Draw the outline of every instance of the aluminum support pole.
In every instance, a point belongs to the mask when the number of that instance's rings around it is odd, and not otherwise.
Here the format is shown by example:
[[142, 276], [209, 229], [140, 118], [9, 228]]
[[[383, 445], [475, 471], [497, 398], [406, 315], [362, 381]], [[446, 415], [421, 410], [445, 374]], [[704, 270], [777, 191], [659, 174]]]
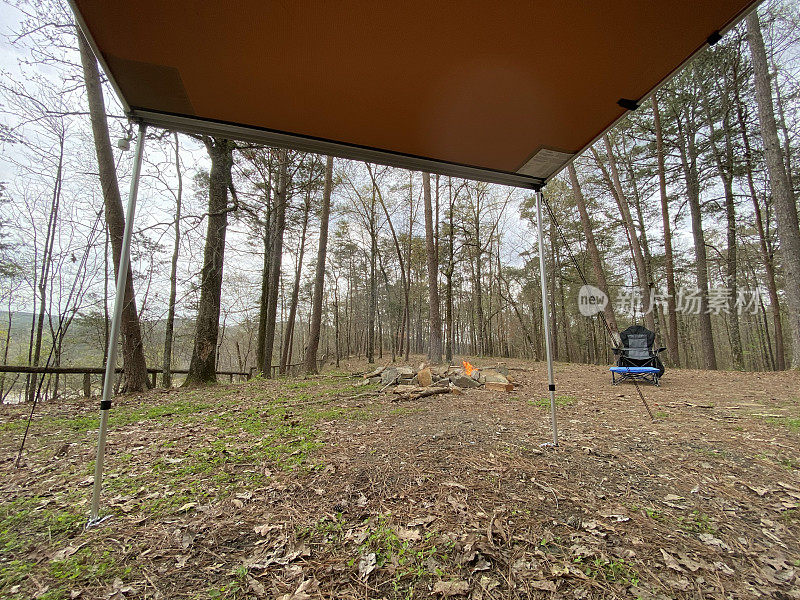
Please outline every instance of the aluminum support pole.
[[547, 283], [544, 246], [542, 208], [543, 192], [536, 191], [536, 201], [540, 270], [542, 301], [543, 320], [548, 374], [548, 386], [551, 408], [551, 420], [554, 446], [558, 446], [558, 435], [556, 409], [555, 387], [550, 324], [550, 313], [548, 303]]
[[130, 262], [130, 249], [143, 153], [146, 125], [140, 121], [129, 194], [116, 287], [115, 301], [107, 352], [102, 395], [100, 406], [101, 414], [94, 478], [94, 483], [90, 516], [87, 527], [94, 525], [103, 520], [99, 518], [100, 495], [102, 484], [109, 411], [110, 411], [118, 347], [118, 341], [122, 316], [127, 278]]

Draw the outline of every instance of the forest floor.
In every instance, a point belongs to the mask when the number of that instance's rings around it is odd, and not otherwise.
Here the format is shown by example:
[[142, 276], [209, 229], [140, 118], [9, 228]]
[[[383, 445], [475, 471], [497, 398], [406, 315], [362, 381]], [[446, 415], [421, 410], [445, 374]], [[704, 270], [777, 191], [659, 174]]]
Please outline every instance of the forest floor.
[[[97, 400], [61, 401], [37, 407], [21, 468], [13, 467], [29, 406], [0, 406], [0, 598], [210, 598], [330, 599], [399, 598], [800, 598], [800, 373], [738, 373], [670, 369], [659, 387], [641, 386], [657, 418], [652, 422], [631, 384], [612, 386], [606, 367], [557, 364], [560, 446], [541, 445], [551, 439], [544, 364], [508, 360], [519, 389], [509, 393], [474, 390], [399, 403], [341, 372], [308, 379], [260, 380], [193, 390], [156, 391], [117, 398], [111, 413], [103, 502], [105, 521], [85, 532], [98, 422]], [[477, 367], [497, 364], [495, 359], [473, 359]], [[366, 365], [352, 363], [341, 368], [359, 371]]]

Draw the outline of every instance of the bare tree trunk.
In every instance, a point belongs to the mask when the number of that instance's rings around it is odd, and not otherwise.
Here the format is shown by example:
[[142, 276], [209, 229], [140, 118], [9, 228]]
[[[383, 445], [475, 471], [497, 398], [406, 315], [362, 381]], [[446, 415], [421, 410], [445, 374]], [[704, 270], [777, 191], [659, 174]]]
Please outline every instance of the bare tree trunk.
[[263, 253], [262, 276], [259, 306], [259, 320], [257, 333], [256, 356], [256, 364], [258, 372], [264, 374], [263, 369], [264, 362], [267, 321], [267, 313], [269, 301], [269, 286], [272, 260], [271, 259], [271, 250], [273, 242], [272, 227], [273, 221], [272, 198], [272, 183], [271, 160], [270, 167], [267, 175], [265, 204], [266, 208], [263, 229]]
[[784, 275], [786, 297], [788, 308], [787, 314], [792, 338], [792, 369], [800, 369], [800, 228], [798, 221], [796, 201], [789, 184], [776, 127], [767, 59], [757, 11], [752, 11], [747, 18], [748, 41], [751, 51], [759, 118], [770, 185], [775, 206]]
[[270, 253], [271, 257], [270, 273], [268, 285], [268, 298], [264, 350], [264, 360], [262, 366], [262, 371], [266, 377], [272, 378], [272, 360], [274, 349], [281, 275], [281, 270], [286, 211], [289, 200], [288, 195], [289, 186], [288, 161], [288, 152], [281, 149], [278, 153], [280, 163], [278, 178], [278, 187], [276, 198], [274, 228], [272, 232], [273, 242]]
[[678, 115], [677, 122], [679, 137], [679, 147], [690, 209], [693, 238], [695, 249], [697, 286], [700, 294], [699, 315], [701, 345], [702, 351], [704, 368], [715, 371], [717, 367], [715, 349], [708, 300], [709, 287], [708, 282], [708, 267], [705, 237], [702, 224], [702, 215], [700, 201], [700, 187], [697, 169], [697, 150], [695, 145], [693, 132], [684, 132], [681, 122], [681, 117]]
[[668, 352], [671, 361], [674, 366], [680, 366], [678, 327], [676, 309], [676, 290], [674, 270], [674, 258], [666, 181], [665, 156], [659, 108], [656, 93], [652, 97], [652, 104], [654, 115], [654, 125], [656, 137], [657, 166], [658, 170], [660, 197], [665, 249], [665, 265], [667, 284], [667, 314]]
[[[312, 317], [311, 318], [309, 342], [305, 357], [305, 371], [308, 375], [317, 373], [317, 354], [319, 342], [322, 312], [322, 301], [323, 297], [329, 220], [332, 188], [333, 158], [329, 156], [326, 160], [325, 182], [324, 184], [316, 269], [315, 276]], [[338, 304], [335, 317], [336, 329], [336, 340], [337, 362], [338, 364]]]
[[284, 342], [281, 356], [280, 369], [280, 374], [286, 374], [291, 357], [296, 316], [299, 299], [299, 292], [307, 229], [310, 211], [310, 192], [307, 192], [304, 210], [301, 239], [297, 264], [292, 294], [290, 301], [290, 308], [284, 335]]
[[[2, 364], [4, 365], [8, 364], [8, 356], [11, 337], [12, 320], [13, 316], [12, 305], [13, 294], [9, 294], [7, 311], [7, 326], [3, 351]], [[1, 405], [4, 397], [4, 391], [6, 378], [6, 374], [2, 373], [0, 376], [0, 403]]]
[[786, 369], [784, 344], [780, 305], [774, 269], [774, 262], [768, 246], [758, 195], [753, 177], [752, 154], [741, 102], [739, 100], [737, 91], [737, 115], [745, 151], [745, 163], [747, 175], [748, 185], [753, 205], [756, 228], [758, 234], [760, 251], [765, 270], [768, 293], [769, 294], [775, 339], [775, 351], [773, 355], [771, 340], [769, 344], [769, 355], [774, 357], [774, 368], [781, 371]]
[[177, 285], [177, 270], [180, 242], [180, 226], [182, 202], [182, 174], [180, 161], [178, 135], [174, 132], [175, 150], [175, 164], [178, 184], [176, 198], [175, 229], [174, 245], [171, 260], [170, 283], [170, 292], [167, 318], [165, 328], [165, 335], [163, 363], [162, 386], [168, 389], [172, 387], [171, 365]]
[[446, 360], [448, 365], [452, 364], [455, 340], [454, 324], [453, 319], [453, 285], [454, 263], [454, 235], [453, 206], [452, 179], [448, 177], [449, 198], [448, 217], [448, 259], [447, 268], [445, 275], [447, 281], [446, 286], [446, 328], [447, 332], [446, 353]]
[[393, 322], [390, 307], [388, 300], [391, 296], [389, 280], [380, 251], [378, 254], [379, 266], [384, 282], [384, 287], [387, 300], [385, 311], [390, 333], [391, 348], [392, 356], [392, 363], [396, 362], [397, 354], [397, 338], [396, 334], [397, 328]]
[[646, 312], [644, 316], [646, 326], [653, 331], [656, 331], [655, 321], [653, 311], [647, 309], [652, 308], [651, 297], [651, 284], [645, 258], [622, 186], [620, 181], [613, 150], [608, 135], [604, 135], [604, 142], [610, 169], [610, 178], [604, 166], [594, 150], [595, 158], [600, 166], [611, 188], [621, 214], [633, 256], [635, 268], [641, 293], [642, 304]]
[[588, 213], [585, 200], [581, 190], [574, 164], [570, 162], [568, 169], [571, 182], [574, 200], [578, 208], [589, 253], [598, 287], [609, 299], [604, 308], [604, 316], [613, 336], [618, 336], [619, 330], [610, 296], [602, 261], [593, 232], [592, 225]]
[[[57, 227], [62, 184], [64, 149], [64, 140], [62, 136], [59, 153], [59, 159], [54, 183], [42, 256], [41, 270], [39, 275], [37, 288], [39, 309], [36, 321], [35, 338], [33, 349], [32, 365], [38, 367], [41, 355], [43, 331], [46, 310], [47, 296], [53, 260], [53, 249]], [[36, 375], [32, 374], [29, 379], [27, 401], [34, 402], [41, 386]]]
[[406, 264], [408, 269], [406, 280], [406, 287], [404, 291], [405, 299], [405, 318], [406, 324], [405, 357], [405, 361], [409, 360], [411, 341], [411, 321], [410, 298], [412, 271], [412, 250], [414, 214], [413, 205], [413, 173], [409, 172], [409, 219], [408, 226]]
[[722, 182], [725, 197], [727, 254], [726, 259], [726, 275], [728, 288], [730, 295], [728, 302], [728, 311], [730, 322], [730, 342], [734, 367], [739, 370], [743, 369], [743, 356], [738, 309], [736, 302], [738, 294], [737, 273], [736, 209], [733, 188], [734, 159], [732, 143], [730, 137], [729, 109], [726, 98], [722, 100], [725, 113], [723, 117], [722, 133], [725, 141], [725, 148], [724, 153], [718, 148], [714, 140], [716, 136], [714, 121], [708, 102], [704, 98], [704, 107], [708, 124], [712, 139], [711, 148], [717, 168], [718, 175]]
[[[121, 276], [118, 272], [122, 249], [122, 241], [125, 225], [124, 212], [117, 180], [114, 160], [110, 142], [108, 126], [99, 71], [95, 57], [82, 32], [78, 29], [78, 38], [89, 107], [90, 117], [99, 172], [99, 177], [103, 193], [106, 221], [111, 240], [115, 277]], [[126, 391], [131, 392], [141, 391], [149, 387], [141, 331], [134, 292], [132, 271], [129, 265], [126, 281], [121, 327]]]
[[378, 250], [377, 241], [376, 187], [377, 183], [373, 178], [372, 192], [369, 216], [370, 251], [369, 258], [369, 288], [367, 318], [367, 325], [366, 356], [369, 364], [374, 363], [375, 345], [375, 332], [377, 305], [377, 274], [376, 263]]
[[559, 328], [558, 326], [560, 321], [556, 300], [556, 296], [558, 287], [556, 278], [560, 277], [559, 268], [556, 257], [556, 248], [557, 244], [555, 224], [553, 220], [549, 220], [548, 234], [549, 238], [550, 260], [551, 267], [549, 270], [549, 296], [550, 308], [549, 312], [550, 316], [550, 328], [552, 339], [552, 344], [553, 360], [560, 361]]
[[183, 386], [194, 386], [216, 382], [216, 361], [224, 261], [224, 256], [228, 209], [227, 203], [233, 162], [234, 143], [224, 138], [205, 138], [203, 139], [211, 160], [211, 167], [209, 175], [209, 199], [208, 222], [201, 279], [201, 293], [196, 323], [195, 341], [188, 374]]
[[429, 287], [429, 298], [430, 358], [433, 364], [440, 364], [442, 360], [442, 328], [439, 304], [438, 281], [438, 267], [439, 259], [434, 236], [430, 177], [429, 173], [422, 173], [423, 180], [427, 259]]
[[[405, 360], [408, 360], [410, 337], [410, 311], [409, 307], [410, 297], [410, 246], [407, 259], [406, 259], [394, 226], [380, 190], [377, 185], [375, 172], [370, 164], [366, 164], [373, 182], [373, 188], [377, 195], [377, 199], [381, 206], [391, 233], [398, 260], [398, 264], [400, 269], [404, 303], [401, 322], [398, 332], [398, 354], [405, 352]], [[413, 216], [411, 216], [409, 222], [409, 245], [411, 240], [411, 229], [413, 225]], [[410, 190], [409, 196], [410, 210], [413, 215], [413, 208], [412, 203], [413, 197]]]

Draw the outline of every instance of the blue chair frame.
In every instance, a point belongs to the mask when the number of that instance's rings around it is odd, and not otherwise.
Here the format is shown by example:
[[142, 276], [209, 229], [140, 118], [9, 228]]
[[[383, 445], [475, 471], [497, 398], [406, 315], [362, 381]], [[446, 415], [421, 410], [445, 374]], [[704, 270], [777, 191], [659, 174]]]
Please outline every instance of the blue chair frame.
[[654, 349], [655, 334], [643, 326], [633, 325], [620, 333], [621, 347], [613, 348], [613, 352], [617, 357], [617, 365], [610, 368], [612, 375], [612, 384], [616, 385], [626, 380], [641, 380], [648, 381], [658, 386], [659, 380], [664, 373], [664, 365], [657, 354], [667, 349], [663, 347]]

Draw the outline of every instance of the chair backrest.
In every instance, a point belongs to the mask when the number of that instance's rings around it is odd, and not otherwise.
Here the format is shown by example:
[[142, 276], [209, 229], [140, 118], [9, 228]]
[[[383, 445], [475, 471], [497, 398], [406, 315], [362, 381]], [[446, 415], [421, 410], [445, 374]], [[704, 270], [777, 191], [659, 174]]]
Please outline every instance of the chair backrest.
[[655, 340], [655, 334], [649, 330], [642, 326], [634, 325], [621, 332], [620, 335], [623, 347], [628, 348], [628, 350], [623, 351], [623, 356], [635, 360], [646, 360], [651, 358], [651, 353]]

